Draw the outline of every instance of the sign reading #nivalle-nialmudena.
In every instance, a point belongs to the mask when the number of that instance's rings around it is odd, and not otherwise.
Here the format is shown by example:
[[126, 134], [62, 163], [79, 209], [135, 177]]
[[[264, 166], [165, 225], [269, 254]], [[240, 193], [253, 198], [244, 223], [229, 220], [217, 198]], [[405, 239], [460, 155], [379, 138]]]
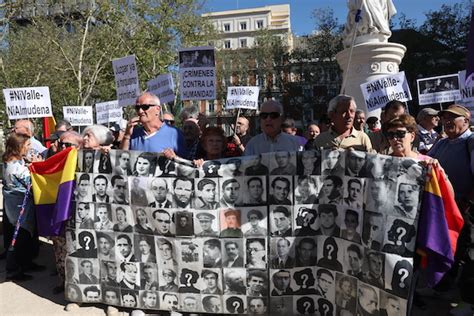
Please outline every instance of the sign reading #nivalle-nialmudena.
[[63, 111], [64, 119], [70, 122], [72, 126], [89, 126], [94, 124], [93, 117], [93, 110], [91, 106], [64, 106]]
[[21, 88], [3, 89], [6, 106], [6, 113], [9, 119], [37, 118], [40, 117], [48, 117], [52, 116], [51, 102], [50, 98], [49, 87], [27, 87]]

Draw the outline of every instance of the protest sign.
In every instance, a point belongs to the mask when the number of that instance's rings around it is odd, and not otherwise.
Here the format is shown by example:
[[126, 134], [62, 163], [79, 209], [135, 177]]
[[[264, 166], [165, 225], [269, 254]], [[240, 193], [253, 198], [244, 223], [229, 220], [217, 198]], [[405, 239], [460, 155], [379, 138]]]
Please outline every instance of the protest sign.
[[384, 107], [389, 101], [396, 100], [403, 102], [408, 101], [412, 99], [409, 87], [404, 73], [403, 71], [394, 75], [381, 78], [370, 82], [364, 83], [360, 85], [368, 111], [372, 111], [376, 109]]
[[116, 86], [117, 99], [120, 106], [126, 106], [135, 104], [136, 99], [140, 92], [139, 82], [136, 64], [135, 55], [131, 55], [122, 58], [113, 60], [112, 62], [114, 71]]
[[225, 106], [226, 110], [238, 108], [258, 110], [259, 86], [239, 86], [237, 87], [228, 87], [227, 98]]
[[115, 101], [111, 101], [99, 103], [96, 104], [96, 118], [97, 124], [105, 124], [115, 122], [120, 122], [122, 119], [122, 115], [123, 111], [121, 106], [119, 105], [117, 100], [113, 100]]
[[461, 98], [463, 102], [469, 102], [474, 101], [474, 80], [471, 80], [466, 86], [466, 70], [463, 70], [458, 73], [459, 77], [460, 89]]
[[428, 104], [449, 102], [459, 100], [461, 99], [459, 78], [458, 74], [453, 74], [451, 75], [446, 75], [442, 76], [419, 79], [417, 81], [418, 95], [419, 101], [419, 105], [424, 105]]
[[[407, 159], [352, 151], [343, 152], [327, 150], [299, 152], [268, 153], [257, 157], [240, 157], [204, 162], [202, 168], [193, 168], [192, 164], [168, 160], [156, 153], [112, 150], [109, 154], [85, 150], [79, 153], [77, 178], [76, 212], [65, 233], [78, 237], [68, 239], [65, 292], [68, 300], [79, 302], [97, 302], [134, 308], [202, 313], [247, 314], [257, 299], [270, 315], [284, 309], [290, 315], [314, 314], [316, 310], [329, 310], [325, 315], [336, 315], [336, 310], [346, 310], [348, 315], [383, 314], [390, 304], [396, 304], [400, 315], [408, 314], [407, 306], [413, 275], [413, 260], [417, 231], [424, 169], [413, 161], [406, 168]], [[343, 295], [354, 304], [346, 304], [339, 298]], [[404, 197], [387, 199], [387, 194]]]
[[94, 124], [93, 117], [93, 110], [91, 106], [63, 106], [63, 113], [64, 119], [70, 122], [72, 126], [89, 126]]
[[51, 102], [50, 100], [49, 87], [27, 87], [23, 88], [3, 89], [6, 106], [6, 111], [7, 115], [10, 120], [17, 119], [47, 117], [52, 116]]
[[174, 86], [172, 74], [168, 73], [167, 74], [163, 74], [147, 82], [147, 90], [153, 93], [159, 97], [161, 103], [170, 103], [174, 102], [175, 97], [174, 90]]
[[216, 97], [216, 89], [215, 58], [215, 52], [213, 47], [192, 47], [192, 48], [179, 49], [179, 65], [180, 87], [181, 100], [214, 100]]

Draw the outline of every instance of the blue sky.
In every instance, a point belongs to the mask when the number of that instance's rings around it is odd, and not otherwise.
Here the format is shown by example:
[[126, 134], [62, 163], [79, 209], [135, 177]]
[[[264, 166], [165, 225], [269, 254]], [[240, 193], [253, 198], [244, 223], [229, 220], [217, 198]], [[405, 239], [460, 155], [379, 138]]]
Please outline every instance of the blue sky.
[[[328, 7], [332, 8], [340, 24], [345, 23], [348, 9], [347, 8], [346, 0], [206, 0], [204, 12], [215, 11], [250, 8], [276, 4], [290, 4], [292, 31], [298, 35], [310, 34], [314, 29], [314, 21], [311, 15], [312, 11], [316, 8], [324, 8]], [[418, 24], [422, 24], [425, 19], [424, 13], [433, 10], [439, 10], [443, 3], [452, 4], [462, 1], [434, 0], [393, 0], [398, 13], [402, 12], [406, 14], [408, 18], [416, 19]]]

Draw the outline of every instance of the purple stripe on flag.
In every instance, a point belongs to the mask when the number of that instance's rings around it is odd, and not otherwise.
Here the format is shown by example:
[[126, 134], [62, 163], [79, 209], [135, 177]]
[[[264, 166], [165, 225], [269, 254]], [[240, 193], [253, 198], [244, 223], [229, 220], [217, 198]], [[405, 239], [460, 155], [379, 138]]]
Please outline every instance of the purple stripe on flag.
[[427, 265], [426, 270], [428, 278], [428, 286], [433, 286], [439, 282], [443, 276], [451, 267], [454, 261], [454, 258], [449, 237], [449, 231], [445, 216], [445, 212], [442, 198], [431, 193], [425, 191], [423, 195], [423, 200], [418, 229], [419, 229], [417, 241], [418, 247], [427, 252]]
[[64, 222], [71, 216], [72, 212], [71, 208], [72, 196], [75, 185], [75, 181], [69, 181], [59, 185], [57, 199], [57, 203], [53, 204], [41, 204], [35, 206], [36, 210], [37, 223], [38, 231], [40, 236], [56, 236], [60, 235]]
[[473, 79], [474, 73], [474, 7], [473, 5], [471, 12], [470, 33], [469, 31], [468, 47], [467, 56], [466, 61], [467, 59], [466, 74], [466, 86], [469, 86], [469, 84], [474, 78]]

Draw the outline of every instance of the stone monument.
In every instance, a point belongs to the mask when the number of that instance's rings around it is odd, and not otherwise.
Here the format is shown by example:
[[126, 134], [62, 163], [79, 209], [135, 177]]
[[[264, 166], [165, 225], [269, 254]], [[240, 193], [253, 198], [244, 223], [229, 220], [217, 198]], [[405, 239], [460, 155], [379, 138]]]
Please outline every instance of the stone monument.
[[368, 112], [360, 87], [360, 84], [371, 81], [384, 76], [395, 74], [399, 72], [399, 66], [406, 50], [405, 46], [394, 43], [389, 43], [388, 39], [391, 35], [389, 24], [390, 18], [396, 14], [396, 10], [391, 0], [348, 0], [349, 11], [344, 31], [344, 37], [343, 41], [345, 49], [336, 55], [337, 60], [343, 71], [343, 93], [354, 97], [358, 107], [366, 112], [367, 117], [373, 116], [380, 117], [380, 109]]

